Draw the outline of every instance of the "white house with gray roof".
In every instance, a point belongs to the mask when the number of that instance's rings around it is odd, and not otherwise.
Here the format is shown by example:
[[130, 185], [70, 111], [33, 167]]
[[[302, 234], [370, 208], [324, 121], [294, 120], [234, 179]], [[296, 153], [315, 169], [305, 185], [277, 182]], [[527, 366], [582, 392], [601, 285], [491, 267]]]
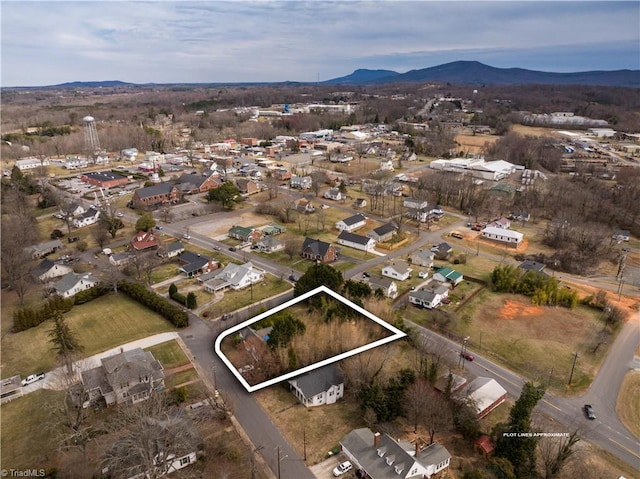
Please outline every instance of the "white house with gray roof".
[[448, 467], [452, 456], [444, 446], [434, 443], [423, 449], [407, 441], [397, 441], [387, 434], [374, 433], [368, 428], [361, 428], [352, 431], [340, 440], [343, 454], [353, 463], [355, 469], [361, 469], [370, 479], [418, 479], [429, 478]]
[[449, 289], [443, 284], [432, 289], [424, 290], [422, 289], [409, 292], [409, 299], [410, 303], [427, 309], [433, 309], [440, 305], [444, 298], [448, 297]]
[[236, 290], [242, 289], [256, 283], [264, 280], [264, 271], [255, 267], [250, 261], [248, 263], [241, 265], [230, 263], [224, 268], [217, 273], [214, 277], [204, 282], [204, 287], [206, 291], [212, 293], [229, 288]]
[[410, 257], [412, 265], [416, 265], [429, 268], [433, 266], [435, 254], [431, 251], [421, 249], [413, 252]]
[[46, 258], [38, 265], [38, 266], [31, 271], [33, 276], [37, 278], [40, 282], [47, 282], [47, 281], [67, 274], [73, 272], [72, 268], [66, 265], [54, 262]]
[[289, 380], [290, 390], [294, 392], [299, 401], [306, 407], [313, 407], [328, 404], [332, 404], [344, 396], [344, 385], [342, 371], [334, 364], [330, 364], [321, 368], [313, 370], [299, 377]]
[[382, 269], [382, 275], [401, 281], [403, 281], [410, 278], [412, 270], [409, 266], [405, 261], [398, 260], [394, 260], [389, 264]]
[[79, 274], [72, 272], [70, 272], [52, 285], [55, 293], [65, 298], [68, 298], [73, 296], [79, 292], [95, 286], [99, 284], [99, 280], [89, 274]]
[[377, 290], [381, 290], [383, 294], [387, 297], [392, 298], [397, 298], [398, 293], [397, 283], [389, 278], [385, 278], [376, 276], [371, 276], [368, 280], [369, 285], [374, 294]]
[[370, 251], [374, 249], [375, 245], [375, 240], [365, 236], [352, 233], [348, 231], [341, 231], [337, 239], [340, 245], [346, 246], [364, 251]]
[[351, 232], [356, 230], [366, 225], [367, 218], [361, 214], [357, 214], [341, 220], [337, 222], [335, 226], [338, 230], [343, 231]]

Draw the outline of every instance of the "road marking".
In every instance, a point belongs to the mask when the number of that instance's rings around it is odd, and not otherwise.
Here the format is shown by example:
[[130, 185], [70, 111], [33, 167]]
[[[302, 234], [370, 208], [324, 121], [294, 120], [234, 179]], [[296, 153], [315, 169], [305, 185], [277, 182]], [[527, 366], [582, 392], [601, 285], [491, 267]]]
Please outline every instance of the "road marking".
[[620, 443], [614, 440], [615, 439], [608, 438], [609, 440], [617, 445], [634, 456], [640, 458], [640, 455], [636, 452], [629, 449]]
[[548, 405], [561, 412], [563, 410], [558, 407], [552, 404], [546, 400], [543, 399], [542, 401]]
[[496, 372], [491, 369], [484, 367], [485, 370], [499, 377], [505, 381], [516, 387], [521, 387], [521, 386], [513, 382], [507, 378]]

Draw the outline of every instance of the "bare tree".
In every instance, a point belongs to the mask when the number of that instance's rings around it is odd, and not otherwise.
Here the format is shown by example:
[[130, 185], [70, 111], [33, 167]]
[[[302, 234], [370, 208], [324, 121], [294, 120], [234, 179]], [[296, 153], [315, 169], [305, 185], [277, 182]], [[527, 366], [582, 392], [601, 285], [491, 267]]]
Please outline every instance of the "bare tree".
[[25, 296], [31, 284], [28, 266], [30, 260], [30, 256], [26, 246], [35, 242], [34, 227], [32, 221], [26, 221], [15, 215], [2, 217], [2, 234], [0, 238], [0, 251], [2, 259], [1, 263], [3, 278], [17, 294], [21, 305], [24, 304]]
[[570, 464], [577, 451], [576, 446], [581, 440], [581, 436], [577, 430], [565, 437], [544, 437], [538, 442], [538, 446], [544, 470], [543, 474], [545, 479], [554, 479], [559, 477], [563, 469]]
[[110, 236], [108, 229], [104, 223], [98, 223], [92, 230], [92, 235], [94, 239], [100, 248], [103, 249], [105, 245], [108, 241]]
[[413, 425], [414, 433], [418, 433], [418, 427], [424, 424], [427, 416], [427, 412], [430, 404], [426, 404], [431, 400], [431, 395], [432, 387], [422, 378], [420, 377], [407, 388], [404, 394], [403, 408], [404, 414], [408, 421]]
[[284, 238], [284, 251], [288, 256], [290, 260], [293, 260], [294, 256], [298, 256], [301, 252], [302, 241], [300, 237], [296, 235], [288, 234]]

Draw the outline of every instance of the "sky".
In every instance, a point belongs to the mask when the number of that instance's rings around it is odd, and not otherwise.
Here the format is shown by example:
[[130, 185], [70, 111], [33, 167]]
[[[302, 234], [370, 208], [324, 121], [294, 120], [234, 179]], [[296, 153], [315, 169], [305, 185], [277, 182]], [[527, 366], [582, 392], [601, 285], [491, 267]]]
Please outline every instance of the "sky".
[[401, 73], [459, 60], [475, 60], [500, 68], [518, 67], [544, 71], [565, 72], [595, 70], [640, 69], [640, 2], [634, 1], [426, 1], [328, 1], [320, 0], [268, 1], [157, 1], [141, 2], [115, 1], [0, 1], [1, 30], [0, 86], [42, 86], [74, 81], [118, 80], [135, 83], [216, 83], [239, 82], [322, 81], [346, 75], [359, 68], [394, 70]]

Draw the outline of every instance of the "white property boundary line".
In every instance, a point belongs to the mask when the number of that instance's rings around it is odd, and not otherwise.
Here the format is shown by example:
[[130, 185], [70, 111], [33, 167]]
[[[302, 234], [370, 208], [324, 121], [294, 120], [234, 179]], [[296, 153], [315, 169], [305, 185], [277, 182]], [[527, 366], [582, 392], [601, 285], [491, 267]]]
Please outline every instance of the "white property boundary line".
[[[323, 285], [298, 297], [292, 299], [235, 326], [225, 331], [216, 339], [214, 349], [217, 354], [248, 392], [254, 392], [258, 390], [292, 378], [324, 366], [375, 348], [406, 336], [405, 333], [366, 310]], [[352, 350], [323, 360], [274, 378], [251, 386], [221, 350], [221, 344], [224, 338], [244, 328], [265, 318], [322, 292], [327, 294], [373, 321], [392, 333], [392, 335]]]

